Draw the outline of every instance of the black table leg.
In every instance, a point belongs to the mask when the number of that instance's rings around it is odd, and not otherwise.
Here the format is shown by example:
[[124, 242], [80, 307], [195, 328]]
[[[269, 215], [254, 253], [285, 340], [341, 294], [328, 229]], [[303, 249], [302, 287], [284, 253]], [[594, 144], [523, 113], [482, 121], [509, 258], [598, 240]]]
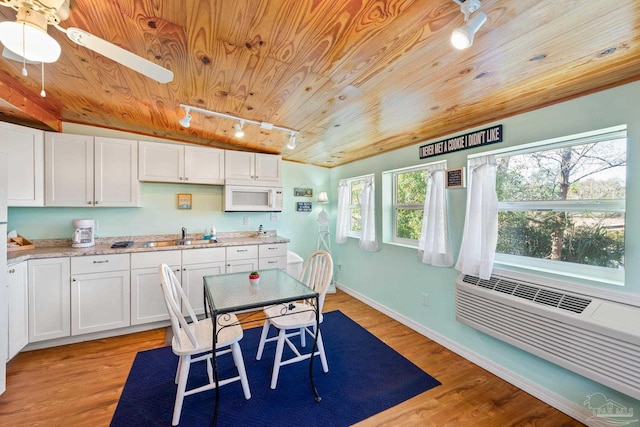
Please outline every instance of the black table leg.
[[316, 318], [316, 326], [314, 340], [311, 352], [310, 359], [309, 374], [312, 391], [314, 394], [316, 402], [320, 402], [322, 399], [319, 395], [317, 388], [315, 384], [313, 373], [313, 367], [314, 355], [317, 349], [317, 344], [318, 336], [320, 332], [320, 318], [319, 301], [319, 297], [317, 294], [316, 299], [316, 308], [315, 312]]

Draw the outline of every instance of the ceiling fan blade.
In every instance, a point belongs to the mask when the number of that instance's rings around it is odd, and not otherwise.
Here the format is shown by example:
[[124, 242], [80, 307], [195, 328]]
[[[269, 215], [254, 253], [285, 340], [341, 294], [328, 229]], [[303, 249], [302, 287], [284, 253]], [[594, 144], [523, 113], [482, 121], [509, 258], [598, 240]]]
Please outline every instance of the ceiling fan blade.
[[173, 72], [169, 70], [143, 58], [102, 39], [83, 30], [78, 28], [72, 27], [65, 29], [57, 26], [55, 27], [66, 33], [69, 39], [76, 43], [115, 61], [161, 83], [167, 83], [172, 81], [174, 77]]

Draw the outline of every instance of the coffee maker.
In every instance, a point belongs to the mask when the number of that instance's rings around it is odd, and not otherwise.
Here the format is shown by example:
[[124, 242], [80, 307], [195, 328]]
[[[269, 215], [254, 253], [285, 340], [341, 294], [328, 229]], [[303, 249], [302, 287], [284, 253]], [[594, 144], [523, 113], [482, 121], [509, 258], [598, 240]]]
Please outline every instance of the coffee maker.
[[95, 223], [95, 219], [77, 219], [72, 221], [73, 227], [75, 228], [72, 239], [72, 247], [77, 248], [83, 248], [90, 247], [95, 245], [94, 237]]

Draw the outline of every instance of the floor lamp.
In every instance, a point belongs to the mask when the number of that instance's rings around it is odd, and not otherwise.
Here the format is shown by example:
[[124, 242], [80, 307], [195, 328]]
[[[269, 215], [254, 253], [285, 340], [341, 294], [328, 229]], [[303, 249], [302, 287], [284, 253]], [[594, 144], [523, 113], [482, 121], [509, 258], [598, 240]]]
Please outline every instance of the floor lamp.
[[[322, 209], [318, 216], [318, 236], [317, 249], [326, 251], [332, 256], [328, 214], [325, 210], [324, 205], [328, 203], [328, 196], [326, 192], [320, 192], [318, 198], [318, 203], [321, 205]], [[332, 277], [328, 292], [335, 293], [335, 282]]]

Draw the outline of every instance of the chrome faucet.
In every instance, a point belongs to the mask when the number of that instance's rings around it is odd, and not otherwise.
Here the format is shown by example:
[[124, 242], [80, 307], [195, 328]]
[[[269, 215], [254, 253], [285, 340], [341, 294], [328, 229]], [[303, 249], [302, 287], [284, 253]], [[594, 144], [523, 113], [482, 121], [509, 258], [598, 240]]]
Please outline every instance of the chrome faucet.
[[188, 230], [184, 227], [183, 226], [181, 230], [182, 234], [182, 238], [180, 239], [184, 240], [186, 239], [187, 231]]

